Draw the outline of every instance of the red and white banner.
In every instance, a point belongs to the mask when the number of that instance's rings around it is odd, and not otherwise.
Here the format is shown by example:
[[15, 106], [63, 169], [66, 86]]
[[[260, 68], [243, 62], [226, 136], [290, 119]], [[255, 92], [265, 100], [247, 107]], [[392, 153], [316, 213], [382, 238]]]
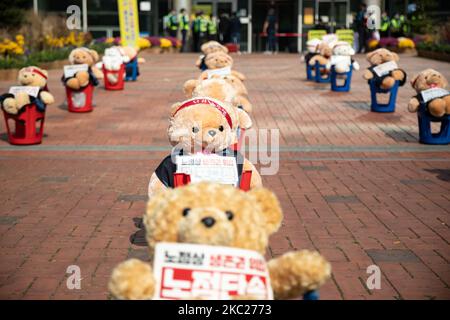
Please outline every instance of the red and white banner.
[[255, 251], [226, 247], [190, 244], [166, 243], [158, 243], [155, 248], [154, 265], [154, 273], [157, 285], [154, 299], [195, 299], [228, 300], [235, 296], [249, 296], [256, 299], [274, 299], [268, 271], [264, 257]]

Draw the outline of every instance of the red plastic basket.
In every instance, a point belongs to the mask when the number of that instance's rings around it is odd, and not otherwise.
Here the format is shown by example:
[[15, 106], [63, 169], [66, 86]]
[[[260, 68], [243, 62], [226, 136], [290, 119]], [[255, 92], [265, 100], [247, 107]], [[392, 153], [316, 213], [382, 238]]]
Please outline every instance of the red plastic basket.
[[[27, 145], [40, 144], [42, 141], [44, 127], [45, 113], [38, 110], [35, 104], [29, 104], [23, 107], [26, 109], [19, 114], [15, 115], [3, 111], [9, 143], [15, 145]], [[15, 127], [13, 132], [10, 126], [10, 120], [13, 120]]]
[[[92, 101], [94, 87], [90, 82], [89, 85], [84, 88], [80, 90], [73, 90], [67, 87], [66, 88], [66, 92], [68, 108], [68, 111], [71, 112], [79, 113], [90, 112], [93, 110]], [[75, 96], [79, 94], [84, 94], [84, 104], [78, 106], [74, 100], [75, 99], [76, 101], [77, 97]]]
[[[115, 71], [108, 70], [103, 66], [104, 81], [104, 85], [106, 90], [123, 90], [124, 88], [124, 84], [125, 64], [122, 64], [119, 70]], [[113, 84], [109, 82], [108, 77], [109, 74], [114, 74], [118, 76], [118, 80], [117, 83]]]
[[227, 48], [230, 53], [233, 53], [238, 52], [238, 48], [237, 44], [232, 43], [228, 43], [224, 45], [226, 46], [224, 47], [228, 47]]
[[[252, 172], [251, 170], [245, 170], [247, 171], [243, 171], [241, 177], [241, 181], [239, 187], [241, 190], [246, 191], [250, 190], [250, 187]], [[191, 180], [190, 179], [190, 175], [182, 173], [174, 173], [174, 184], [175, 188], [178, 187], [189, 184]]]

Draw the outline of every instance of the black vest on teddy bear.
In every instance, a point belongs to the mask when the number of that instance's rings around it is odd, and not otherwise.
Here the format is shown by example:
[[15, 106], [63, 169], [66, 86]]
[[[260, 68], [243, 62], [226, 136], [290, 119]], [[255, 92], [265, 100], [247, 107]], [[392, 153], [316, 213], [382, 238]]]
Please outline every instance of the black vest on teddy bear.
[[[159, 166], [156, 168], [155, 173], [161, 182], [167, 187], [174, 188], [174, 173], [176, 173], [177, 168], [176, 164], [172, 160], [172, 156], [179, 155], [183, 155], [183, 150], [175, 149], [172, 154], [163, 159]], [[244, 159], [241, 153], [229, 149], [225, 149], [220, 152], [216, 154], [223, 156], [232, 156], [236, 158], [237, 168], [239, 180], [238, 185], [240, 184], [241, 177], [243, 170]]]
[[420, 94], [420, 93], [415, 96], [414, 97], [418, 100], [420, 104], [425, 104], [425, 110], [428, 110], [428, 104], [434, 100], [438, 98], [442, 98], [447, 96], [450, 95], [450, 91], [447, 95], [445, 95], [438, 97], [432, 99], [426, 102], [424, 100], [422, 96], [422, 94]]
[[[38, 111], [43, 112], [44, 112], [46, 108], [46, 104], [41, 100], [40, 96], [41, 92], [45, 92], [44, 91], [48, 92], [48, 89], [46, 85], [44, 88], [40, 89], [37, 95], [37, 97], [29, 96], [30, 100], [30, 104], [35, 104]], [[0, 105], [2, 105], [4, 100], [8, 98], [14, 98], [14, 95], [10, 93], [7, 93], [0, 96]], [[22, 108], [19, 110], [19, 114], [24, 111], [25, 111], [26, 108]]]
[[[391, 76], [392, 71], [391, 71], [387, 74], [380, 77], [372, 70], [378, 66], [376, 65], [368, 68], [368, 70], [372, 73], [374, 77], [370, 80], [368, 80], [368, 82], [369, 84], [372, 79], [374, 81], [376, 86], [379, 87], [384, 79], [388, 76]], [[407, 78], [407, 76], [406, 72], [402, 69], [397, 69], [395, 70], [400, 70], [404, 75], [404, 76], [403, 80], [399, 81], [399, 86], [403, 86], [406, 82]]]

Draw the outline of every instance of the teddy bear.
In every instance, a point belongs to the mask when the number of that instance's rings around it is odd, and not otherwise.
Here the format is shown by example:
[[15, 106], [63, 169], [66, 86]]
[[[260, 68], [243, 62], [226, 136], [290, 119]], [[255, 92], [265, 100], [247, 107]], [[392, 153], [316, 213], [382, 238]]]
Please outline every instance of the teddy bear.
[[88, 71], [79, 71], [71, 77], [65, 78], [65, 76], [62, 77], [62, 80], [65, 85], [73, 90], [79, 90], [85, 87], [90, 83], [95, 86], [98, 85], [98, 79], [103, 79], [103, 74], [95, 65], [99, 58], [99, 54], [94, 50], [83, 47], [79, 47], [72, 50], [69, 56], [69, 61], [72, 65], [77, 64], [88, 64]]
[[205, 63], [205, 59], [207, 55], [211, 53], [218, 52], [228, 53], [228, 48], [220, 44], [219, 42], [215, 41], [208, 41], [201, 46], [202, 55], [200, 55], [195, 64], [197, 67], [203, 71], [207, 69], [207, 67]]
[[320, 39], [314, 38], [315, 39], [311, 39], [306, 42], [306, 46], [307, 50], [306, 54], [302, 55], [301, 58], [302, 62], [306, 62], [308, 64], [311, 58], [319, 54], [319, 46], [322, 41]]
[[[395, 53], [388, 50], [384, 48], [380, 48], [371, 52], [369, 52], [366, 56], [367, 61], [372, 65], [364, 72], [363, 77], [364, 79], [369, 81], [374, 79], [376, 86], [382, 89], [387, 90], [393, 87], [396, 81], [399, 81], [399, 85], [403, 86], [406, 81], [407, 76], [405, 72], [397, 67], [396, 64], [399, 60], [399, 56]], [[375, 71], [381, 66], [386, 65], [391, 63], [392, 67], [383, 71], [379, 74]]]
[[261, 186], [262, 182], [260, 175], [252, 163], [243, 157], [241, 153], [231, 150], [231, 146], [238, 140], [237, 135], [240, 126], [251, 127], [251, 120], [247, 113], [227, 102], [207, 97], [197, 97], [173, 104], [171, 108], [171, 114], [169, 122], [168, 133], [169, 140], [173, 147], [171, 154], [166, 157], [155, 170], [150, 179], [148, 190], [149, 197], [163, 189], [175, 187], [174, 180], [174, 174], [177, 170], [176, 157], [185, 155], [202, 154], [216, 156], [235, 157], [239, 182], [243, 172], [251, 171], [250, 188]]
[[137, 76], [139, 76], [140, 75], [139, 70], [139, 64], [143, 64], [147, 61], [143, 58], [137, 56], [139, 52], [137, 48], [130, 46], [120, 46], [119, 49], [122, 55], [125, 57], [126, 61], [126, 75], [127, 77], [131, 77], [133, 72], [133, 63], [136, 62], [137, 70]]
[[[264, 188], [256, 188], [246, 192], [230, 186], [205, 182], [201, 182], [161, 192], [149, 200], [143, 219], [150, 260], [153, 260], [155, 247], [159, 242], [197, 244], [245, 249], [254, 251], [263, 255], [267, 250], [269, 237], [279, 229], [283, 216], [279, 202], [274, 193]], [[331, 264], [316, 251], [302, 250], [288, 252], [267, 262], [267, 267], [275, 300], [298, 298], [303, 294], [317, 289], [329, 279], [331, 274]], [[117, 299], [153, 299], [155, 292], [155, 278], [152, 266], [148, 263], [137, 259], [129, 259], [119, 264], [113, 270], [108, 285], [110, 293]], [[251, 299], [251, 295], [244, 297], [235, 296], [230, 298], [238, 299], [242, 298]], [[207, 297], [198, 296], [191, 299], [203, 299]]]
[[332, 56], [332, 45], [334, 44], [326, 41], [321, 41], [318, 45], [318, 54], [315, 55], [309, 59], [309, 65], [311, 66], [315, 66], [316, 61], [321, 65], [327, 65], [331, 56]]
[[326, 66], [327, 70], [330, 70], [332, 65], [334, 65], [334, 68], [337, 73], [345, 73], [349, 72], [351, 68], [357, 71], [360, 67], [357, 61], [356, 61], [351, 58], [355, 53], [355, 52], [351, 45], [347, 42], [342, 41], [335, 44], [332, 49], [332, 55]]
[[44, 112], [47, 105], [54, 103], [54, 97], [48, 90], [47, 84], [48, 78], [48, 72], [35, 66], [30, 66], [21, 69], [18, 74], [18, 84], [21, 86], [31, 86], [40, 88], [36, 97], [33, 97], [23, 91], [15, 95], [9, 93], [5, 94], [0, 97], [0, 103], [4, 111], [11, 114], [18, 114], [23, 107], [31, 103], [34, 103], [39, 111]]
[[[408, 104], [408, 110], [411, 112], [417, 112], [421, 102], [427, 104], [427, 108], [430, 114], [436, 117], [441, 117], [446, 114], [450, 114], [450, 92], [444, 89], [447, 87], [448, 83], [447, 79], [439, 72], [433, 69], [426, 69], [413, 77], [410, 82], [411, 86], [416, 90], [417, 94], [415, 97], [411, 98]], [[426, 93], [431, 94], [430, 99], [424, 99], [424, 95], [426, 98]]]
[[[252, 106], [246, 95], [246, 91], [245, 87], [238, 91], [237, 89], [239, 85], [234, 86], [233, 84], [234, 78], [228, 81], [219, 75], [215, 75], [211, 78], [202, 80], [192, 79], [185, 82], [183, 90], [187, 98], [190, 98], [200, 96], [208, 96], [219, 100], [228, 102], [248, 113], [252, 113]], [[235, 77], [230, 75], [230, 77]]]
[[201, 74], [200, 78], [210, 77], [217, 74], [222, 75], [233, 75], [243, 81], [247, 78], [243, 74], [235, 70], [232, 70], [233, 62], [233, 58], [229, 55], [223, 52], [214, 52], [209, 54], [205, 58], [205, 62], [207, 69]]
[[[116, 71], [120, 70], [122, 64], [125, 64], [129, 62], [129, 57], [123, 54], [119, 46], [115, 46], [105, 49], [105, 52], [101, 62], [97, 62], [96, 66], [99, 70], [105, 67], [106, 70], [111, 71]], [[107, 76], [108, 82], [115, 85], [118, 81], [119, 76], [115, 73], [108, 73]]]

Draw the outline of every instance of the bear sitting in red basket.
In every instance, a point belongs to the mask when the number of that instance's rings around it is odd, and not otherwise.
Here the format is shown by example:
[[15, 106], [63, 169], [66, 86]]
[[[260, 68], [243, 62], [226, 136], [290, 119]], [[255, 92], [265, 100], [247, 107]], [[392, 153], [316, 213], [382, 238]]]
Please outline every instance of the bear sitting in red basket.
[[54, 96], [49, 92], [47, 87], [48, 73], [47, 71], [34, 66], [30, 66], [21, 69], [18, 74], [18, 84], [21, 86], [40, 87], [39, 91], [36, 97], [31, 96], [25, 92], [20, 92], [16, 95], [9, 93], [5, 94], [0, 97], [0, 103], [2, 107], [7, 113], [14, 114], [18, 114], [23, 107], [31, 103], [36, 104], [37, 109], [42, 112], [45, 111], [45, 106], [54, 103]]
[[397, 63], [399, 60], [399, 56], [395, 53], [383, 48], [381, 48], [374, 51], [370, 52], [366, 55], [367, 61], [372, 65], [364, 72], [363, 77], [364, 79], [369, 81], [374, 79], [376, 86], [382, 89], [386, 90], [392, 88], [395, 84], [396, 81], [399, 81], [399, 85], [403, 86], [406, 81], [407, 76], [404, 70], [398, 68]]
[[252, 171], [250, 184], [251, 188], [262, 185], [261, 177], [251, 162], [244, 158], [241, 154], [229, 149], [236, 141], [237, 129], [240, 123], [252, 123], [246, 112], [241, 112], [229, 103], [206, 97], [197, 97], [172, 105], [170, 123], [168, 130], [169, 140], [174, 147], [171, 154], [164, 159], [151, 176], [148, 192], [149, 197], [163, 189], [175, 187], [174, 175], [179, 168], [176, 162], [178, 156], [204, 155], [226, 157], [238, 166], [235, 178], [240, 180], [244, 171]]
[[69, 60], [72, 65], [79, 64], [84, 64], [88, 65], [88, 71], [78, 71], [73, 77], [65, 78], [63, 75], [62, 80], [66, 86], [73, 90], [79, 90], [85, 87], [90, 83], [94, 85], [94, 86], [98, 85], [98, 79], [103, 79], [103, 74], [95, 65], [99, 58], [98, 53], [94, 50], [83, 47], [73, 49], [69, 56]]
[[425, 69], [410, 80], [411, 86], [417, 91], [417, 95], [410, 100], [408, 104], [408, 110], [411, 112], [417, 112], [419, 108], [420, 103], [425, 103], [430, 114], [436, 117], [441, 117], [446, 114], [450, 114], [450, 92], [445, 89], [448, 83], [445, 77], [439, 72], [433, 69]]

